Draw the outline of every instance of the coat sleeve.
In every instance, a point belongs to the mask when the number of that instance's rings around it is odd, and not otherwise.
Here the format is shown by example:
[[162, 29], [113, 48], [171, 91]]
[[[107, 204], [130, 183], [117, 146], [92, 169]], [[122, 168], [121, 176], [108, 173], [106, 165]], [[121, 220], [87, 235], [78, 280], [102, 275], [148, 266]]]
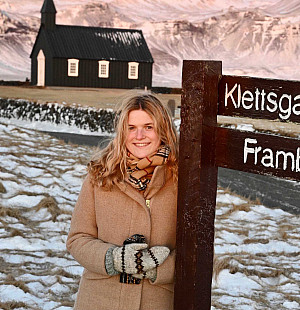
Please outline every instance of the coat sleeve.
[[105, 255], [108, 249], [114, 245], [106, 243], [99, 239], [98, 238], [98, 231], [96, 223], [94, 191], [94, 187], [90, 181], [89, 174], [84, 181], [73, 212], [70, 229], [68, 236], [66, 245], [67, 249], [77, 262], [89, 271], [101, 274], [107, 276], [105, 265]]
[[156, 280], [151, 284], [157, 285], [166, 284], [170, 284], [174, 283], [175, 269], [175, 257], [176, 253], [175, 250], [173, 250], [163, 264], [161, 265], [157, 268], [157, 276]]

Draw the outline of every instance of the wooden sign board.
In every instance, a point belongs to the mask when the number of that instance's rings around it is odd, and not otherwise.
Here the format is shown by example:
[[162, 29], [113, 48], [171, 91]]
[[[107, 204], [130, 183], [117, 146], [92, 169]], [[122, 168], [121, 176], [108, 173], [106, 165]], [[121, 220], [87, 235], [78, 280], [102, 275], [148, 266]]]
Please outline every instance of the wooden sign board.
[[217, 127], [217, 115], [239, 116], [286, 121], [300, 122], [300, 82], [240, 77], [222, 76], [222, 64], [218, 61], [183, 61], [180, 144], [179, 164], [177, 228], [176, 273], [174, 310], [210, 310], [211, 304], [211, 286], [213, 267], [214, 229], [218, 166], [254, 173], [273, 175], [296, 180], [300, 180], [300, 140]]
[[220, 81], [218, 90], [219, 98], [219, 105], [218, 114], [220, 115], [249, 117], [254, 118], [285, 121], [300, 122], [300, 82], [296, 81], [287, 81], [247, 77], [229, 76], [223, 76]]
[[217, 141], [216, 146], [216, 160], [217, 166], [237, 170], [259, 174], [269, 175], [296, 180], [300, 180], [300, 140], [296, 139], [280, 137], [274, 135], [245, 132], [224, 128], [217, 128], [217, 132], [216, 137]]

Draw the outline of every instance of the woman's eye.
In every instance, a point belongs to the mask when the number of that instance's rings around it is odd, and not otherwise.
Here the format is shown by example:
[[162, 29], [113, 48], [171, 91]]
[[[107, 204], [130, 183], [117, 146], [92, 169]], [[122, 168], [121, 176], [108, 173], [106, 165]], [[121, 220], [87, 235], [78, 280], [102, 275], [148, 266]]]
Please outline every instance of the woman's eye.
[[135, 128], [136, 127], [130, 126], [128, 128], [129, 131], [133, 131]]
[[149, 125], [147, 126], [146, 127], [147, 130], [152, 130], [153, 128], [154, 127]]

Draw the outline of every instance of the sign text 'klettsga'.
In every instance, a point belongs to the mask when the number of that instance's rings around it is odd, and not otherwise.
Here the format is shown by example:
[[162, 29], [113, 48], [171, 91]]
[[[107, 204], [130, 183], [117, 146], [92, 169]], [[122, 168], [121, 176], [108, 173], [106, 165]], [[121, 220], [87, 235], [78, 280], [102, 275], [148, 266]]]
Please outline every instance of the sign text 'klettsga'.
[[285, 121], [299, 122], [300, 114], [300, 82], [296, 81], [285, 81], [245, 77], [223, 76], [219, 85], [219, 115], [227, 115], [249, 117], [260, 118]]

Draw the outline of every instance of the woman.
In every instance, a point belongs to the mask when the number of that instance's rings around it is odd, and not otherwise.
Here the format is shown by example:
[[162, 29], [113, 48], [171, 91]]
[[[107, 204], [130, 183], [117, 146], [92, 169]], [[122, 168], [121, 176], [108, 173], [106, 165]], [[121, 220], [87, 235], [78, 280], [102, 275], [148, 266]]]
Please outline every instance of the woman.
[[88, 166], [88, 174], [85, 179], [73, 213], [67, 244], [68, 251], [84, 268], [74, 309], [87, 310], [166, 310], [173, 309], [175, 255], [178, 149], [176, 129], [167, 110], [155, 96], [147, 94], [135, 96], [125, 102], [117, 114], [116, 129], [116, 136], [110, 143]]

